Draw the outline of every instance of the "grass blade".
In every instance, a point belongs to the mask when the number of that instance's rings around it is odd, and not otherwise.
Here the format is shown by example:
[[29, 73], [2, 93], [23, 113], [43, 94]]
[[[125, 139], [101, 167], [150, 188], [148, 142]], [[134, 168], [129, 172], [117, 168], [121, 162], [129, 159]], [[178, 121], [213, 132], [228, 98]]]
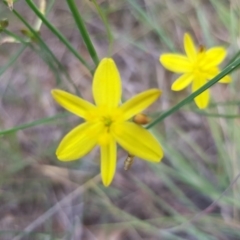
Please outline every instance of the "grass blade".
[[93, 73], [92, 69], [89, 64], [85, 61], [69, 42], [61, 33], [61, 32], [54, 27], [45, 17], [38, 9], [36, 5], [30, 0], [26, 0], [27, 3], [32, 10], [42, 21], [59, 39], [68, 49], [88, 70], [92, 73]]
[[1, 136], [15, 132], [17, 132], [17, 131], [32, 127], [51, 122], [60, 118], [64, 118], [68, 116], [69, 115], [65, 113], [63, 114], [59, 114], [52, 117], [43, 118], [32, 122], [20, 125], [6, 130], [0, 131], [0, 136]]
[[75, 3], [74, 0], [67, 0], [67, 3], [69, 7], [71, 12], [72, 12], [73, 16], [78, 28], [81, 35], [82, 36], [89, 53], [91, 56], [96, 66], [98, 65], [99, 61], [97, 54], [93, 45], [90, 37], [84, 23]]
[[27, 47], [27, 44], [23, 45], [21, 47], [14, 56], [12, 56], [6, 65], [1, 68], [0, 69], [0, 76], [11, 66], [12, 66], [19, 57]]

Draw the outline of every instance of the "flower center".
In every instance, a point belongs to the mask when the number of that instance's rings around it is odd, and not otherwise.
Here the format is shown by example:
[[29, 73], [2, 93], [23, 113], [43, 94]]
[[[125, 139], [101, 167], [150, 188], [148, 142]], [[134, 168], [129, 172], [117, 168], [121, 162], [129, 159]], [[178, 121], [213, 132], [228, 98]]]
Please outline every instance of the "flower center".
[[113, 121], [111, 117], [109, 116], [105, 116], [101, 118], [103, 119], [102, 120], [104, 124], [106, 127], [110, 127]]
[[98, 139], [98, 144], [102, 146], [105, 146], [109, 144], [111, 140], [112, 136], [111, 138], [110, 129], [111, 125], [113, 122], [114, 121], [111, 116], [102, 116], [101, 119], [102, 123], [103, 121], [104, 126], [105, 126], [103, 131], [100, 135]]

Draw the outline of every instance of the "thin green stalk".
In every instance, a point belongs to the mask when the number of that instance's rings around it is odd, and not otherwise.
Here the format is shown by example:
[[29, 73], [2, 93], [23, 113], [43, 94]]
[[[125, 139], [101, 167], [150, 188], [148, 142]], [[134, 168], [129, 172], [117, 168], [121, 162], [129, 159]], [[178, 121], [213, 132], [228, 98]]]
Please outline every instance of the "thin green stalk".
[[238, 100], [234, 101], [232, 101], [220, 102], [210, 103], [208, 107], [208, 109], [215, 108], [219, 106], [226, 106], [239, 105], [240, 103], [240, 101]]
[[239, 179], [240, 177], [240, 173], [238, 173], [236, 177], [232, 180], [230, 184], [221, 194], [221, 195], [216, 198], [210, 205], [200, 212], [195, 215], [190, 219], [186, 222], [174, 227], [171, 227], [167, 229], [170, 232], [179, 231], [180, 229], [184, 229], [189, 227], [189, 226], [195, 222], [200, 220], [204, 215], [209, 214], [209, 211], [215, 207], [219, 204], [220, 200], [224, 200], [223, 199], [229, 191], [229, 190], [233, 188], [233, 187]]
[[[209, 111], [198, 109], [197, 109], [192, 106], [190, 108], [191, 111], [196, 113], [197, 114], [209, 117], [216, 117], [230, 119], [235, 118], [239, 118], [240, 116], [240, 114], [232, 114], [218, 113], [213, 110], [214, 109], [219, 106], [238, 106], [240, 103], [240, 101], [230, 101], [226, 102], [220, 102], [210, 103], [207, 110], [209, 110]], [[214, 112], [209, 112], [211, 110]]]
[[150, 19], [141, 7], [139, 3], [135, 0], [128, 0], [128, 2], [133, 8], [138, 15], [138, 16], [141, 21], [142, 22], [147, 25], [155, 31], [157, 31], [156, 32], [164, 43], [168, 46], [168, 47], [173, 53], [175, 50], [175, 48], [173, 43], [170, 38], [168, 38], [166, 33], [163, 28], [160, 27]]
[[28, 42], [23, 39], [24, 38], [20, 37], [7, 29], [3, 29], [5, 30], [2, 30], [2, 32], [9, 36], [10, 36], [23, 44], [28, 44]]
[[11, 66], [12, 66], [19, 57], [27, 47], [27, 44], [23, 45], [22, 45], [15, 55], [11, 57], [7, 64], [5, 65], [1, 68], [0, 69], [0, 76]]
[[50, 122], [54, 121], [60, 118], [64, 118], [68, 116], [70, 114], [63, 113], [65, 114], [58, 114], [52, 117], [43, 118], [35, 121], [33, 121], [29, 123], [24, 124], [8, 129], [1, 131], [0, 132], [0, 136], [2, 136], [6, 134], [8, 134], [21, 130], [32, 127], [37, 126], [41, 124], [46, 124]]
[[51, 56], [56, 63], [59, 69], [64, 72], [67, 78], [71, 83], [74, 87], [77, 93], [79, 93], [79, 91], [77, 87], [70, 77], [69, 76], [64, 70], [64, 67], [62, 65], [46, 44], [39, 35], [31, 26], [17, 11], [13, 9], [13, 13], [18, 17], [20, 21], [22, 21], [29, 30], [30, 30], [34, 37], [36, 39], [40, 46], [44, 48], [47, 53]]
[[73, 16], [78, 28], [81, 35], [82, 36], [86, 46], [96, 66], [98, 65], [99, 61], [97, 54], [93, 45], [90, 37], [80, 14], [74, 0], [67, 0], [67, 3], [73, 15]]
[[48, 15], [53, 6], [55, 2], [55, 0], [52, 0], [48, 2], [48, 5], [46, 9], [45, 15]]
[[108, 55], [111, 56], [112, 50], [113, 38], [112, 34], [110, 30], [110, 27], [106, 18], [106, 16], [103, 12], [102, 10], [97, 3], [96, 0], [92, 0], [92, 1], [96, 8], [98, 13], [100, 16], [104, 24], [107, 34], [108, 37], [109, 45]]
[[229, 64], [233, 62], [238, 58], [240, 57], [240, 50], [239, 50], [230, 61]]
[[84, 60], [81, 56], [74, 48], [69, 42], [61, 33], [61, 32], [54, 27], [46, 18], [39, 10], [36, 5], [31, 1], [33, 0], [26, 0], [27, 3], [32, 10], [42, 21], [59, 39], [78, 60], [93, 74], [93, 71], [89, 64]]
[[201, 111], [194, 110], [193, 112], [195, 112], [197, 114], [202, 115], [207, 117], [211, 117], [224, 118], [232, 119], [233, 118], [240, 118], [240, 114], [231, 114], [233, 115], [229, 114], [221, 114], [209, 113]]
[[[57, 68], [53, 63], [53, 62], [46, 57], [42, 51], [37, 49], [34, 44], [22, 38], [17, 35], [6, 29], [4, 29], [3, 32], [9, 36], [13, 37], [14, 38], [21, 43], [27, 47], [27, 46], [32, 50], [39, 56], [41, 57], [44, 62], [48, 65], [54, 74], [56, 79], [56, 83], [59, 84], [60, 80], [61, 80], [58, 69]], [[70, 77], [67, 72], [63, 70], [67, 78], [68, 78], [70, 82], [72, 81]], [[59, 63], [60, 65], [60, 62]]]
[[152, 127], [163, 120], [167, 117], [171, 115], [178, 110], [183, 106], [191, 101], [197, 96], [209, 88], [216, 83], [225, 76], [233, 71], [239, 67], [240, 63], [240, 59], [239, 59], [234, 62], [230, 64], [220, 73], [210, 81], [193, 93], [188, 96], [188, 97], [184, 99], [173, 107], [165, 112], [156, 119], [146, 127], [148, 129]]
[[59, 66], [60, 67], [62, 67], [61, 64], [56, 57], [41, 38], [39, 35], [31, 26], [16, 10], [13, 10], [13, 12], [19, 19], [19, 20], [23, 22], [26, 27], [30, 30], [34, 37], [40, 44], [40, 46], [42, 46], [51, 56], [56, 62]]
[[199, 7], [200, 3], [198, 1], [192, 0], [192, 3], [194, 8], [196, 12], [197, 18], [203, 33], [204, 37], [204, 38], [209, 46], [213, 46], [214, 44], [213, 38], [212, 37], [213, 35], [211, 33], [209, 21], [207, 18], [206, 13], [203, 8]]
[[[40, 50], [42, 49], [37, 48], [37, 46], [31, 43], [29, 43], [29, 46], [32, 51], [36, 53], [36, 55], [40, 57], [48, 66], [52, 71], [55, 76], [55, 80], [57, 87], [62, 81], [59, 69], [56, 65], [55, 67], [54, 61], [53, 63], [49, 57], [45, 54], [46, 53]], [[68, 74], [64, 69], [61, 69], [64, 73], [67, 79], [72, 83], [76, 90], [77, 92], [77, 90], [72, 80]]]
[[[128, 220], [126, 221], [133, 221], [132, 226], [136, 228], [136, 229], [141, 228], [141, 230], [147, 232], [156, 234], [159, 236], [163, 236], [163, 238], [166, 239], [165, 237], [170, 235], [172, 234], [167, 233], [164, 229], [160, 229], [156, 226], [153, 224], [148, 223], [148, 222], [137, 217], [125, 211], [119, 207], [114, 205], [102, 189], [97, 185], [93, 182], [93, 188], [99, 196], [102, 202], [112, 214], [118, 216], [122, 216], [120, 217]], [[177, 237], [173, 239], [183, 240], [183, 238], [177, 238]]]

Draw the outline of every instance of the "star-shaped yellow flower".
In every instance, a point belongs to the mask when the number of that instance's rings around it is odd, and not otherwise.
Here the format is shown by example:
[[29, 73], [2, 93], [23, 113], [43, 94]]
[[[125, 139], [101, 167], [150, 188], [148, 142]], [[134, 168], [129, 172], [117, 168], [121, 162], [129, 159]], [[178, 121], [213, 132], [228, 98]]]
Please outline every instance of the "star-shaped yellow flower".
[[[221, 47], [214, 47], [207, 50], [201, 45], [197, 50], [190, 35], [186, 33], [184, 36], [184, 48], [187, 56], [180, 54], [173, 54], [169, 53], [160, 55], [160, 61], [164, 67], [173, 72], [179, 73], [183, 74], [173, 83], [171, 89], [174, 91], [179, 91], [185, 88], [192, 83], [192, 92], [194, 92], [204, 85], [209, 80], [215, 77], [220, 71], [218, 66], [224, 59], [227, 54], [225, 48]], [[208, 105], [210, 97], [209, 89], [208, 89], [199, 95], [194, 99], [197, 106], [201, 109], [206, 108]], [[221, 83], [227, 83], [231, 82], [230, 76], [226, 76], [219, 81]]]
[[56, 89], [52, 91], [53, 98], [64, 108], [82, 118], [86, 121], [75, 128], [66, 135], [62, 140], [57, 149], [56, 154], [59, 160], [64, 161], [69, 161], [78, 159], [85, 155], [98, 144], [100, 146], [101, 154], [101, 174], [103, 183], [106, 187], [111, 183], [115, 173], [117, 156], [117, 143], [133, 155], [153, 162], [159, 162], [163, 156], [163, 152], [161, 147], [157, 140], [143, 127], [133, 122], [129, 121], [133, 116], [141, 112], [155, 101], [160, 96], [161, 91], [157, 89], [152, 89], [142, 92], [124, 103], [120, 105], [121, 94], [122, 92], [120, 75], [114, 61], [110, 58], [104, 58], [100, 63], [94, 75], [93, 84], [93, 94], [96, 105], [64, 91]]

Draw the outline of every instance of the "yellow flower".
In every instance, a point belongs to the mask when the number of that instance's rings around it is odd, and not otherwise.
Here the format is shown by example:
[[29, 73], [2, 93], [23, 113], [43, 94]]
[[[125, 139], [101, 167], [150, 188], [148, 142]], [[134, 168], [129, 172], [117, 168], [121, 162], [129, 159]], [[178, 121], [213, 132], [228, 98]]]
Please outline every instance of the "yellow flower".
[[[174, 91], [179, 91], [185, 88], [192, 83], [192, 92], [194, 92], [200, 88], [210, 80], [216, 76], [220, 71], [218, 66], [224, 59], [226, 55], [226, 50], [222, 47], [214, 47], [207, 50], [202, 46], [197, 49], [194, 44], [193, 40], [189, 34], [185, 33], [184, 38], [184, 48], [187, 56], [180, 54], [173, 54], [169, 53], [160, 55], [160, 61], [164, 67], [173, 72], [179, 73], [183, 74], [173, 83], [171, 89]], [[208, 106], [210, 95], [209, 89], [208, 89], [199, 95], [194, 99], [197, 106], [201, 109], [205, 108]], [[231, 82], [230, 76], [226, 76], [219, 81], [221, 83], [227, 83]]]
[[96, 105], [64, 91], [55, 89], [51, 91], [53, 98], [64, 108], [82, 118], [86, 121], [75, 128], [66, 135], [62, 140], [57, 149], [56, 154], [59, 160], [64, 161], [69, 161], [78, 159], [85, 155], [98, 144], [100, 146], [101, 156], [101, 173], [103, 184], [106, 186], [110, 185], [114, 176], [116, 167], [117, 151], [116, 143], [119, 144], [131, 154], [152, 162], [159, 162], [163, 156], [162, 148], [158, 142], [146, 129], [139, 125], [128, 121], [135, 115], [141, 112], [155, 101], [160, 96], [161, 91], [157, 89], [152, 89], [142, 92], [124, 103], [120, 106], [121, 93], [122, 93], [120, 76], [117, 68], [114, 62], [111, 58], [104, 58], [100, 63], [94, 75], [93, 84], [93, 95]]

